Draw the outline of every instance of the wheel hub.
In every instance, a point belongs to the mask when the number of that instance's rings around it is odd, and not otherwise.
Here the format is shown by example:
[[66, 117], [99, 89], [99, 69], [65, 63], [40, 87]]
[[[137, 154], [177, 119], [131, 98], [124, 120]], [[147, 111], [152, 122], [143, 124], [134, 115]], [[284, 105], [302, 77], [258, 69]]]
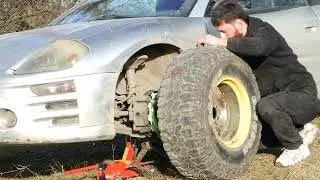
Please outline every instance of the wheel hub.
[[214, 133], [221, 143], [230, 148], [237, 148], [241, 146], [245, 141], [249, 133], [250, 126], [251, 120], [251, 106], [248, 94], [245, 87], [239, 79], [232, 77], [226, 77], [222, 78], [216, 86], [212, 87], [212, 94], [211, 101], [209, 105], [210, 114], [213, 115], [209, 119], [210, 124], [212, 129]]
[[213, 98], [215, 101], [215, 103], [213, 105], [212, 116], [213, 124], [219, 136], [224, 136], [227, 130], [229, 125], [228, 116], [227, 103], [222, 91], [221, 90], [218, 86], [214, 91], [213, 94]]

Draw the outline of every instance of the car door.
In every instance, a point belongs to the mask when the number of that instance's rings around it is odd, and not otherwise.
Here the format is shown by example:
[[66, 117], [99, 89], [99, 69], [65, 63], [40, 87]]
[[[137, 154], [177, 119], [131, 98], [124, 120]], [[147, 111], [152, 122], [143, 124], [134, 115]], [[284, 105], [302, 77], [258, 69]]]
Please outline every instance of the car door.
[[241, 0], [243, 5], [248, 11], [251, 16], [257, 17], [269, 23], [283, 35], [289, 44], [293, 48], [294, 53], [298, 55], [298, 59], [313, 75], [318, 85], [318, 92], [320, 88], [320, 72], [318, 69], [317, 65], [320, 65], [320, 53], [319, 49], [320, 45], [320, 41], [319, 20], [314, 10], [307, 1], [303, 0]]
[[[317, 55], [316, 53], [316, 58], [314, 58], [318, 60], [313, 61], [312, 64], [309, 65], [313, 67], [311, 68], [314, 74], [314, 77], [317, 84], [318, 92], [318, 96], [320, 99], [320, 70], [318, 70], [316, 69], [320, 67], [320, 53], [319, 51]], [[309, 0], [310, 6], [311, 4], [312, 9], [315, 13], [317, 17], [317, 22], [318, 26], [316, 30], [318, 33], [320, 30], [320, 0]], [[314, 47], [316, 49], [320, 49], [320, 47], [319, 45]], [[319, 43], [319, 38], [318, 40]], [[319, 37], [319, 35], [317, 36]]]

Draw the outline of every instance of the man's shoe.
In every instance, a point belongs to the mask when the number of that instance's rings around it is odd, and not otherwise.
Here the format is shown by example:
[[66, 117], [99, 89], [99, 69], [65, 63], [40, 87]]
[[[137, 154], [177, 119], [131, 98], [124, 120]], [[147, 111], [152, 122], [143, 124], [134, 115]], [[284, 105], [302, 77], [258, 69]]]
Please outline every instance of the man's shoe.
[[303, 140], [303, 144], [309, 145], [308, 146], [312, 144], [315, 139], [320, 135], [320, 130], [317, 125], [315, 125], [311, 123], [307, 123], [306, 125], [305, 123], [303, 130], [302, 129], [299, 133]]
[[284, 150], [280, 156], [277, 159], [275, 163], [275, 165], [281, 167], [285, 167], [292, 166], [302, 161], [308, 157], [310, 156], [310, 151], [307, 145], [306, 144], [302, 144], [298, 149], [291, 150], [285, 149]]

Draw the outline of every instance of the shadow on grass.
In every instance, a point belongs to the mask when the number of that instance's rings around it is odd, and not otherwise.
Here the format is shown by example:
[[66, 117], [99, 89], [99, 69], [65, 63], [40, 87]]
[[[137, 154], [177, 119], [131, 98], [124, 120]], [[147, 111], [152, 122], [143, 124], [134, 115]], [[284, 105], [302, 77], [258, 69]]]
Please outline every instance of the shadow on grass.
[[[113, 141], [107, 141], [87, 142], [67, 144], [41, 145], [27, 146], [23, 145], [15, 146], [0, 146], [0, 177], [4, 178], [23, 177], [32, 177], [38, 175], [49, 175], [71, 169], [78, 168], [103, 162], [103, 160], [108, 160], [121, 159], [125, 146], [125, 141], [130, 141], [140, 147], [140, 144], [146, 139], [137, 139], [119, 135]], [[151, 160], [155, 162], [154, 165], [163, 175], [172, 175], [176, 176], [176, 172], [165, 154], [160, 141], [157, 137], [153, 137], [151, 142], [155, 150], [148, 152], [144, 160], [147, 161]]]

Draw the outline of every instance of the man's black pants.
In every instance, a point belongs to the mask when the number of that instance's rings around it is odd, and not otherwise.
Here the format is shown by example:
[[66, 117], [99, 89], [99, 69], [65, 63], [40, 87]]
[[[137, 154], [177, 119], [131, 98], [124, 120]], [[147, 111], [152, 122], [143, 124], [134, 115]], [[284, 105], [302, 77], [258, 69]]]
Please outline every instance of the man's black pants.
[[259, 115], [262, 120], [269, 124], [282, 146], [287, 149], [295, 149], [299, 147], [302, 143], [302, 139], [299, 134], [298, 128], [303, 126], [305, 124], [312, 121], [319, 112], [319, 101], [314, 94], [309, 94], [305, 92], [292, 92], [282, 91], [277, 93], [266, 96], [261, 99], [257, 105], [257, 110]]

